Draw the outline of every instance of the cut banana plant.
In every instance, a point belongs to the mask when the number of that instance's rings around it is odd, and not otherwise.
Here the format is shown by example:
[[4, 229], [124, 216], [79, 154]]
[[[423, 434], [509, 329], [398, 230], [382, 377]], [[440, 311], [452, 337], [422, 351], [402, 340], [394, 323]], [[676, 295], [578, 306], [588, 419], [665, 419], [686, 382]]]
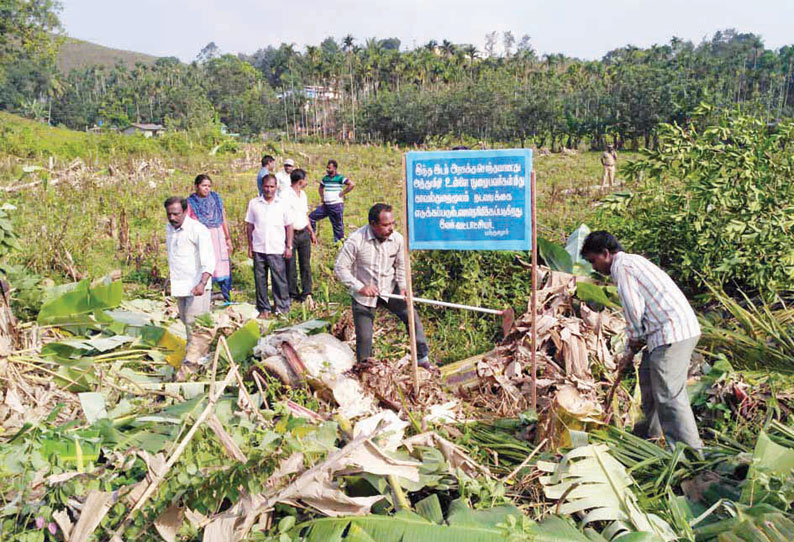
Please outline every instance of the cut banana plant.
[[537, 524], [511, 505], [498, 506], [487, 510], [472, 510], [464, 499], [457, 499], [451, 503], [445, 520], [437, 495], [432, 495], [416, 504], [416, 513], [406, 510], [399, 511], [392, 516], [374, 515], [315, 519], [296, 526], [290, 533], [293, 540], [302, 540], [310, 542], [488, 542], [526, 540], [537, 542], [590, 542], [587, 537], [564, 519], [552, 515]]
[[629, 533], [641, 532], [653, 535], [642, 539], [663, 542], [675, 540], [676, 535], [671, 526], [659, 517], [642, 511], [632, 490], [637, 485], [623, 465], [610, 455], [608, 448], [601, 444], [577, 447], [564, 455], [560, 463], [538, 461], [537, 468], [548, 475], [540, 477], [546, 498], [559, 502], [556, 512], [562, 514], [578, 514], [581, 518], [581, 528], [595, 521], [613, 522], [600, 534], [608, 540], [615, 540]]

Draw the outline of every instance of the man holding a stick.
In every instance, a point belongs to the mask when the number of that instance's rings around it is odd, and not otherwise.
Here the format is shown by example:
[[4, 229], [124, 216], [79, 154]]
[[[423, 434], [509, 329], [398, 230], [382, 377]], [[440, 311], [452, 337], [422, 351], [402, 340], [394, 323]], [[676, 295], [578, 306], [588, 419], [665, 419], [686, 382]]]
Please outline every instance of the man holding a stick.
[[682, 292], [665, 272], [642, 256], [625, 253], [615, 237], [604, 231], [595, 231], [587, 236], [581, 250], [582, 257], [589, 261], [598, 272], [610, 276], [616, 284], [626, 320], [629, 341], [626, 351], [618, 364], [618, 376], [631, 367], [635, 354], [646, 346], [639, 369], [639, 382], [641, 391], [644, 420], [636, 425], [635, 433], [645, 438], [658, 438], [663, 435], [670, 446], [680, 441], [697, 450], [703, 449], [686, 389], [687, 375], [692, 354], [701, 334], [700, 326], [693, 310]]
[[[377, 307], [382, 307], [398, 317], [408, 327], [408, 311], [405, 299], [406, 283], [403, 236], [393, 229], [395, 222], [390, 204], [376, 203], [369, 211], [369, 224], [355, 231], [345, 242], [337, 258], [334, 270], [337, 277], [350, 291], [353, 298], [352, 307], [356, 337], [356, 354], [358, 363], [371, 358], [374, 319]], [[415, 328], [418, 365], [431, 370], [428, 346], [418, 314], [414, 311]], [[398, 294], [403, 298], [384, 297], [388, 294]]]

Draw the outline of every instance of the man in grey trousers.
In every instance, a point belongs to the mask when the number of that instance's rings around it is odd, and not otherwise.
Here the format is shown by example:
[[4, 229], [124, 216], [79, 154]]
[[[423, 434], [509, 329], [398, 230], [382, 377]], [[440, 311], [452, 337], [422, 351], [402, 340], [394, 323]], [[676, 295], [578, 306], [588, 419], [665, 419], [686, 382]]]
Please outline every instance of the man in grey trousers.
[[292, 215], [290, 208], [276, 196], [277, 190], [277, 182], [274, 175], [268, 174], [263, 177], [262, 187], [263, 195], [252, 199], [249, 203], [245, 219], [247, 231], [248, 253], [254, 264], [254, 275], [256, 295], [256, 304], [260, 318], [269, 318], [271, 314], [271, 305], [268, 298], [268, 271], [270, 272], [276, 315], [285, 314], [289, 311], [290, 303], [286, 260], [292, 258], [293, 238]]
[[681, 441], [696, 450], [703, 449], [686, 389], [687, 376], [691, 357], [701, 333], [697, 318], [683, 293], [666, 273], [642, 256], [625, 253], [615, 237], [604, 231], [596, 231], [587, 236], [580, 253], [600, 273], [611, 276], [617, 287], [627, 325], [629, 341], [626, 351], [618, 365], [619, 373], [631, 367], [634, 355], [646, 346], [639, 369], [639, 374], [644, 420], [635, 426], [635, 433], [646, 438], [658, 438], [663, 435], [670, 446]]

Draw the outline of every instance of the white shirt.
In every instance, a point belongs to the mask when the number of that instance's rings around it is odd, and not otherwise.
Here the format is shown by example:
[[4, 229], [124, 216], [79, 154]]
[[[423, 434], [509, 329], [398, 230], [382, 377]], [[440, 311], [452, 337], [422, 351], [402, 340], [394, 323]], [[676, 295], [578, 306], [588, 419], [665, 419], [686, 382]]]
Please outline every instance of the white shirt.
[[283, 254], [286, 247], [286, 226], [292, 225], [292, 217], [288, 206], [277, 195], [270, 204], [261, 196], [250, 200], [244, 222], [255, 225], [252, 235], [252, 247], [254, 252], [266, 254]]
[[[176, 297], [183, 297], [192, 296], [191, 290], [201, 281], [203, 273], [208, 273], [212, 275], [215, 265], [215, 257], [211, 237], [208, 229], [196, 220], [186, 216], [182, 226], [176, 230], [169, 222], [166, 226], [166, 237], [167, 253], [171, 286], [171, 294]], [[207, 291], [211, 288], [212, 281], [208, 280], [206, 286]]]
[[612, 278], [616, 283], [624, 314], [628, 324], [627, 331], [630, 339], [638, 339], [645, 338], [649, 350], [665, 345], [697, 337], [702, 333], [696, 316], [687, 299], [673, 281], [664, 271], [642, 256], [618, 252], [614, 256], [610, 272]]
[[300, 190], [300, 195], [291, 187], [280, 196], [280, 197], [289, 208], [292, 216], [292, 224], [295, 231], [299, 231], [304, 229], [309, 225], [308, 215], [309, 209], [307, 196], [304, 190]]
[[275, 174], [278, 183], [277, 190], [277, 195], [281, 196], [291, 188], [291, 179], [290, 175], [283, 169]]

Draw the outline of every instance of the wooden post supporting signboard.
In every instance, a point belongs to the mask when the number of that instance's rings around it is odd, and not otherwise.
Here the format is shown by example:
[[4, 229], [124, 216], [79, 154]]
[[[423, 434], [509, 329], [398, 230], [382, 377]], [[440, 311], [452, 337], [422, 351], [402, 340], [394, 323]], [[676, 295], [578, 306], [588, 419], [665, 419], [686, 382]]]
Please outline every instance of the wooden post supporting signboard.
[[532, 344], [531, 355], [531, 409], [537, 410], [537, 392], [536, 388], [537, 372], [537, 362], [536, 358], [537, 350], [537, 330], [536, 326], [537, 314], [537, 256], [538, 252], [537, 245], [537, 234], [536, 230], [537, 226], [536, 213], [536, 176], [535, 171], [532, 171], [530, 180], [531, 232], [531, 297], [530, 301], [531, 321], [531, 340]]
[[404, 236], [404, 252], [406, 280], [406, 299], [408, 315], [408, 320], [410, 351], [412, 362], [412, 371], [414, 394], [418, 394], [419, 383], [418, 378], [418, 360], [416, 343], [415, 317], [412, 284], [412, 276], [410, 254], [410, 237], [408, 229], [408, 209], [407, 186], [408, 178], [406, 166], [406, 158], [403, 154], [402, 163], [403, 180], [402, 184], [403, 196], [403, 222], [405, 235]]

